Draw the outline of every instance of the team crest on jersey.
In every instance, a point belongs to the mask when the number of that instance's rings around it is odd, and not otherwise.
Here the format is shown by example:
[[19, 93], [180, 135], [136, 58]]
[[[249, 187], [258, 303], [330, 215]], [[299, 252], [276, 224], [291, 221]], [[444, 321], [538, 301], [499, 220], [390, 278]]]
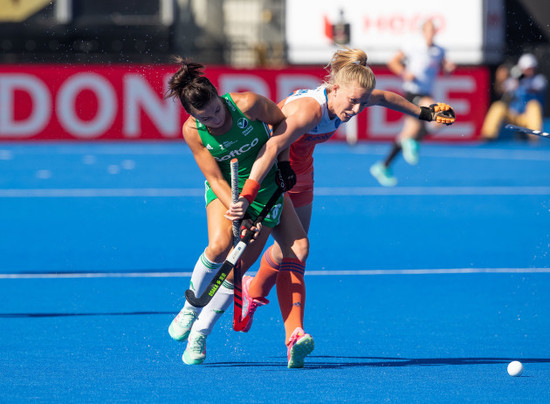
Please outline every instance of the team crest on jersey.
[[237, 126], [241, 129], [245, 129], [248, 125], [248, 120], [245, 118], [240, 118], [237, 123]]
[[248, 136], [246, 135], [250, 134], [253, 129], [253, 125], [249, 125], [249, 121], [246, 118], [242, 117], [238, 119], [237, 124], [237, 125], [242, 131], [243, 136]]

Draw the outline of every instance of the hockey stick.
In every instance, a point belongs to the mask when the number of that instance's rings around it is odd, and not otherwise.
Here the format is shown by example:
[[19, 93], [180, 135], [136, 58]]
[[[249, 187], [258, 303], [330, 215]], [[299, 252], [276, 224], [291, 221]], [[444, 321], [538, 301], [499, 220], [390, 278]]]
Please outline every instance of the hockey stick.
[[[234, 158], [230, 161], [231, 178], [231, 188], [232, 202], [237, 202], [239, 196], [238, 173], [238, 159]], [[232, 228], [234, 240], [233, 244], [235, 245], [239, 239], [239, 235], [240, 221], [236, 220], [237, 221], [233, 221]]]
[[[234, 268], [233, 272], [234, 276], [234, 302], [233, 325], [234, 331], [243, 331], [248, 325], [251, 318], [247, 315], [243, 315], [243, 310], [242, 277], [240, 261]], [[272, 199], [277, 195], [279, 195], [286, 190], [286, 184], [283, 179], [280, 171], [277, 172], [279, 186]]]
[[256, 219], [239, 240], [209, 284], [201, 295], [198, 298], [193, 291], [189, 289], [185, 291], [185, 296], [188, 302], [195, 307], [204, 307], [212, 298], [230, 272], [233, 269], [243, 253], [246, 247], [250, 242], [254, 236], [254, 232], [250, 228], [254, 227], [261, 223], [269, 213], [277, 201], [280, 196], [284, 191], [284, 185], [278, 187]]
[[233, 327], [234, 331], [240, 331], [244, 329], [248, 323], [249, 318], [243, 318], [242, 307], [243, 300], [242, 299], [242, 280], [241, 263], [239, 262], [234, 266], [233, 273], [234, 281], [233, 283], [234, 287], [233, 298], [234, 304], [233, 323]]
[[[234, 306], [233, 327], [235, 331], [240, 331], [245, 327], [248, 322], [249, 321], [243, 322], [242, 313], [242, 278], [241, 265], [239, 260], [233, 268], [234, 284]], [[231, 173], [231, 180], [232, 202], [237, 202], [239, 194], [238, 179], [238, 160], [235, 158], [230, 161]], [[235, 220], [232, 227], [234, 239], [233, 240], [233, 244], [235, 247], [239, 240], [240, 220]]]
[[536, 130], [532, 130], [527, 128], [509, 124], [505, 125], [505, 130], [513, 131], [528, 135], [537, 135], [537, 136], [550, 138], [550, 133]]

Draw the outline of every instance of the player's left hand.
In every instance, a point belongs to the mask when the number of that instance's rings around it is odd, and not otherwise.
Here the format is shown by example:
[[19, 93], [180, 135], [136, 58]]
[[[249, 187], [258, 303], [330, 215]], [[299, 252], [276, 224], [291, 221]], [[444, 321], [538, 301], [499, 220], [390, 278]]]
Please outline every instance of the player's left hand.
[[253, 232], [253, 236], [251, 240], [251, 241], [255, 240], [258, 236], [262, 228], [262, 224], [260, 223], [259, 223], [254, 226], [252, 226], [253, 222], [251, 219], [246, 219], [241, 223], [240, 234], [241, 239], [249, 229]]
[[450, 125], [454, 123], [456, 118], [455, 119], [455, 114], [453, 109], [447, 104], [443, 103], [438, 103], [429, 105], [431, 120], [441, 124]]

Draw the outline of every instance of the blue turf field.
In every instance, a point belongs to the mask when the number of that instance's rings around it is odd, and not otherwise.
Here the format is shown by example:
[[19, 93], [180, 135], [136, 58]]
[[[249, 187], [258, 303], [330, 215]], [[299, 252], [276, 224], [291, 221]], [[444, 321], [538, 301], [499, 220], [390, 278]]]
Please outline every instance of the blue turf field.
[[[206, 243], [202, 177], [187, 147], [180, 143], [80, 143], [0, 144], [0, 402], [192, 402], [469, 402], [550, 402], [550, 319], [550, 141], [543, 139], [536, 146], [510, 141], [485, 145], [423, 144], [419, 166], [412, 167], [399, 160], [394, 169], [401, 183], [391, 190], [378, 186], [368, 173], [369, 166], [387, 153], [389, 145], [321, 145], [316, 152], [316, 191], [307, 274], [308, 294], [305, 328], [315, 337], [316, 347], [303, 370], [287, 370], [283, 328], [274, 291], [271, 304], [259, 310], [249, 334], [234, 333], [227, 315], [208, 339], [208, 356], [204, 366], [186, 367], [180, 360], [185, 345], [170, 340], [166, 328], [182, 304], [190, 270]], [[524, 376], [515, 379], [506, 374], [506, 364], [515, 358], [525, 364]]]

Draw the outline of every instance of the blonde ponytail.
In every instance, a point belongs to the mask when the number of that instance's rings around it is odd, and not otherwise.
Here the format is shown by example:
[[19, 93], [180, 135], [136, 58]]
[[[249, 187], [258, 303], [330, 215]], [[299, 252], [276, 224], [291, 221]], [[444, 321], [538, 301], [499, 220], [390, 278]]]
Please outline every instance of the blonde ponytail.
[[346, 47], [335, 52], [326, 68], [331, 70], [325, 79], [325, 83], [329, 89], [335, 84], [347, 84], [356, 82], [362, 87], [368, 89], [374, 89], [376, 84], [376, 80], [373, 72], [367, 64], [368, 56], [362, 49], [352, 49]]

